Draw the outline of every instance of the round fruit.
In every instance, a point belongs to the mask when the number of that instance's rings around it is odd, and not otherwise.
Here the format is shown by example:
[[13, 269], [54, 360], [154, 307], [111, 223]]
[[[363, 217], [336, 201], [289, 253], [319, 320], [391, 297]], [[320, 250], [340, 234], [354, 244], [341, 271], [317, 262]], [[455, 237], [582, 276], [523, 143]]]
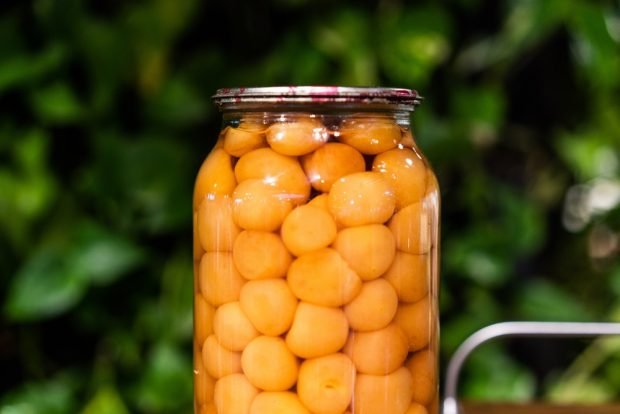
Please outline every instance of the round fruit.
[[407, 148], [396, 148], [380, 154], [376, 156], [373, 162], [372, 170], [380, 173], [387, 179], [394, 190], [396, 201], [396, 209], [398, 210], [415, 202], [419, 202], [425, 194], [427, 177], [427, 168], [422, 158], [412, 150]]
[[395, 253], [395, 243], [393, 234], [386, 226], [379, 224], [368, 225], [345, 228], [339, 232], [333, 244], [333, 248], [338, 251], [343, 258], [362, 280], [370, 280], [375, 279], [382, 275], [390, 266], [393, 260]]
[[399, 211], [393, 216], [388, 225], [395, 237], [396, 245], [397, 249], [410, 254], [424, 254], [428, 252], [430, 248], [431, 232], [431, 225], [429, 213], [422, 203], [414, 203]]
[[241, 122], [237, 128], [226, 127], [223, 135], [224, 139], [223, 149], [229, 154], [235, 157], [240, 157], [253, 150], [266, 146], [265, 139], [265, 126], [259, 123]]
[[286, 217], [282, 225], [281, 233], [284, 243], [290, 252], [297, 256], [329, 246], [335, 239], [337, 231], [335, 221], [329, 213], [319, 207], [309, 205], [305, 205], [296, 208]]
[[215, 336], [216, 335], [211, 335], [206, 340], [202, 350], [202, 356], [204, 365], [209, 375], [215, 378], [221, 378], [228, 375], [241, 372], [241, 354], [237, 352], [233, 352], [219, 344]]
[[233, 351], [242, 351], [250, 341], [259, 335], [259, 334], [241, 308], [239, 302], [230, 302], [221, 306], [215, 311], [215, 315], [213, 321], [213, 329], [218, 342], [223, 346]]
[[291, 210], [292, 206], [289, 200], [289, 196], [277, 187], [264, 181], [256, 179], [250, 179], [242, 182], [238, 185], [233, 194], [233, 218], [236, 224], [240, 227], [247, 230], [272, 231], [278, 230], [284, 219]]
[[312, 358], [326, 355], [334, 353], [340, 350], [345, 344], [347, 340], [348, 330], [348, 325], [344, 313], [341, 309], [314, 305], [309, 303], [299, 302], [291, 328], [286, 336], [286, 342], [290, 350], [299, 357], [306, 358]]
[[409, 407], [405, 413], [406, 414], [428, 414], [428, 412], [425, 406], [419, 404], [414, 402]]
[[395, 321], [408, 338], [409, 348], [410, 351], [416, 351], [424, 348], [430, 343], [433, 321], [433, 315], [431, 312], [429, 299], [427, 297], [415, 303], [401, 305], [397, 311]]
[[234, 221], [233, 218], [232, 198], [228, 196], [208, 196], [200, 205], [197, 215], [197, 223], [196, 232], [205, 251], [232, 251], [233, 245], [235, 239], [241, 231]]
[[291, 157], [280, 154], [270, 148], [261, 148], [250, 152], [241, 157], [235, 166], [234, 172], [238, 182], [253, 179], [258, 179], [281, 190], [284, 198], [289, 200], [296, 205], [302, 204], [306, 202], [310, 194], [310, 185], [299, 163], [295, 157]]
[[437, 373], [436, 375], [437, 363], [434, 354], [428, 349], [414, 353], [405, 365], [412, 375], [413, 385], [413, 393], [412, 400], [422, 405], [429, 405], [433, 400], [437, 392]]
[[345, 353], [350, 356], [356, 367], [358, 372], [366, 374], [381, 375], [391, 373], [404, 363], [408, 352], [408, 345], [406, 336], [396, 324], [393, 323], [382, 329], [369, 332], [355, 332], [351, 334], [345, 348]]
[[343, 121], [340, 130], [340, 141], [355, 148], [365, 154], [378, 154], [391, 149], [395, 147], [401, 139], [401, 129], [392, 119], [380, 118], [361, 117], [359, 118], [348, 118]]
[[396, 254], [393, 263], [383, 276], [394, 288], [400, 301], [410, 303], [418, 301], [425, 297], [428, 293], [429, 288], [430, 266], [429, 255], [413, 255], [399, 251]]
[[292, 291], [300, 300], [323, 306], [341, 306], [351, 301], [359, 292], [361, 288], [361, 281], [359, 277], [334, 249], [327, 248], [301, 255], [292, 263], [287, 274], [287, 280]]
[[200, 289], [206, 300], [214, 306], [218, 306], [222, 304], [239, 300], [240, 291], [245, 281], [234, 265], [233, 261], [232, 254], [227, 252], [206, 252], [200, 262], [199, 275], [200, 279], [199, 281]]
[[282, 334], [288, 330], [292, 323], [297, 305], [297, 298], [294, 296], [285, 280], [281, 279], [266, 279], [247, 282], [241, 291], [240, 298], [241, 308], [256, 329], [264, 335], [277, 336]]
[[302, 402], [315, 414], [342, 414], [351, 402], [355, 375], [355, 368], [351, 360], [341, 352], [325, 356], [304, 361], [300, 367], [297, 387], [297, 391]]
[[340, 178], [347, 175], [365, 170], [365, 162], [363, 156], [356, 150], [350, 146], [339, 143], [328, 143], [311, 154], [307, 155], [302, 158], [302, 166], [312, 186], [317, 190], [323, 192], [329, 192], [334, 182]]
[[207, 337], [213, 333], [213, 319], [215, 312], [215, 308], [208, 303], [200, 293], [194, 295], [194, 337], [197, 344], [201, 347]]
[[296, 357], [287, 347], [283, 339], [278, 337], [260, 336], [249, 343], [242, 354], [241, 363], [244, 372], [252, 384], [257, 387], [266, 391], [284, 391], [292, 387], [296, 382], [298, 371], [298, 362]]
[[354, 414], [404, 414], [409, 407], [411, 402], [412, 388], [412, 382], [411, 375], [405, 367], [401, 367], [391, 374], [385, 375], [374, 375], [358, 374], [356, 380], [354, 395]]
[[339, 224], [348, 227], [369, 224], [382, 224], [390, 218], [395, 208], [395, 199], [393, 191], [388, 182], [381, 174], [374, 172], [361, 172], [348, 175], [341, 178], [332, 185], [328, 200], [329, 209]]
[[382, 278], [363, 283], [360, 293], [348, 304], [343, 308], [351, 328], [357, 331], [374, 331], [385, 327], [391, 322], [395, 315], [398, 305], [398, 298], [391, 284]]
[[205, 367], [204, 367], [202, 355], [197, 351], [194, 356], [194, 393], [196, 401], [200, 404], [205, 404], [212, 401], [213, 397], [215, 381], [207, 372]]
[[232, 166], [232, 161], [230, 156], [222, 149], [214, 149], [207, 157], [200, 168], [196, 179], [194, 191], [194, 200], [193, 205], [195, 211], [208, 195], [231, 195], [236, 185], [236, 181]]
[[315, 119], [305, 118], [301, 118], [293, 121], [277, 122], [271, 125], [266, 132], [267, 141], [273, 150], [281, 154], [291, 156], [298, 156], [310, 153], [325, 144], [329, 137], [326, 129], [321, 122]]
[[214, 400], [217, 408], [217, 412], [221, 414], [232, 414], [241, 413], [245, 414], [249, 413], [253, 401], [260, 391], [250, 383], [247, 377], [240, 373], [238, 374], [232, 374], [218, 380], [215, 386], [215, 391]]
[[301, 402], [297, 395], [292, 392], [262, 392], [256, 396], [251, 406], [249, 414], [311, 414]]
[[269, 232], [248, 230], [240, 233], [234, 242], [233, 253], [234, 263], [241, 274], [247, 279], [252, 280], [284, 277], [292, 259], [290, 254], [278, 235]]

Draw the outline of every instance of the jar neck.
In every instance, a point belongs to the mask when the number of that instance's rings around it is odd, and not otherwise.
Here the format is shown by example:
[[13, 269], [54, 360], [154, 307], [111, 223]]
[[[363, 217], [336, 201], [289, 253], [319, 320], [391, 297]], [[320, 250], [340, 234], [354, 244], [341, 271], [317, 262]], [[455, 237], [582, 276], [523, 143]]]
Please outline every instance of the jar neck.
[[222, 118], [224, 123], [233, 125], [240, 120], [249, 121], [257, 123], [270, 124], [274, 122], [282, 122], [291, 121], [301, 118], [315, 118], [321, 120], [326, 123], [335, 123], [347, 118], [363, 119], [384, 120], [387, 122], [393, 122], [404, 128], [410, 128], [410, 124], [411, 112], [394, 108], [370, 108], [366, 106], [354, 105], [336, 107], [320, 105], [313, 106], [293, 107], [289, 105], [281, 105], [270, 107], [263, 105], [259, 108], [223, 108], [222, 113]]

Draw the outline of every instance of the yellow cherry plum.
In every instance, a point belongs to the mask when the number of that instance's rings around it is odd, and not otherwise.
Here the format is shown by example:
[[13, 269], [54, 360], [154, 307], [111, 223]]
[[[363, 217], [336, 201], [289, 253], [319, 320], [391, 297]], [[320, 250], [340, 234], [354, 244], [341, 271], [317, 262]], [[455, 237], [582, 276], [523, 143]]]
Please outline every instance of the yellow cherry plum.
[[327, 130], [319, 120], [310, 118], [300, 118], [293, 120], [286, 120], [282, 122], [276, 122], [269, 126], [266, 132], [267, 141], [272, 149], [281, 154], [289, 156], [300, 156], [311, 152], [324, 145], [327, 141], [329, 137]]
[[333, 184], [329, 193], [328, 204], [330, 211], [335, 218], [337, 223], [347, 227], [371, 224], [381, 224], [387, 221], [393, 214], [395, 207], [395, 198], [393, 190], [388, 181], [378, 172], [359, 172], [342, 177]]
[[330, 191], [331, 187], [339, 178], [353, 173], [365, 171], [365, 162], [363, 157], [357, 150], [350, 146], [340, 143], [329, 143], [302, 158], [302, 166], [313, 188], [319, 191], [326, 193]]
[[274, 278], [284, 277], [292, 259], [291, 255], [278, 235], [270, 232], [247, 230], [240, 233], [234, 242], [233, 253], [233, 257], [235, 265], [239, 271], [246, 279], [251, 280]]

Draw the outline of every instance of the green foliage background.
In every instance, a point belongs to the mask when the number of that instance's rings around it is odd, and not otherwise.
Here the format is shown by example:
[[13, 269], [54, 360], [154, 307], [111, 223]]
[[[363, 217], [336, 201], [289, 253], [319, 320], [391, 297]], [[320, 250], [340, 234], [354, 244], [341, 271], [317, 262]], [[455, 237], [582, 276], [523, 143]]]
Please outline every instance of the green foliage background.
[[[469, 333], [492, 322], [511, 319], [554, 320], [620, 320], [620, 266], [618, 262], [620, 217], [620, 1], [572, 0], [315, 1], [305, 0], [149, 1], [5, 0], [0, 3], [0, 367], [0, 414], [190, 413], [192, 384], [191, 351], [191, 192], [194, 173], [215, 139], [219, 120], [210, 98], [217, 87], [288, 84], [384, 85], [417, 88], [427, 99], [412, 118], [418, 141], [438, 172], [443, 194], [442, 347], [444, 360]], [[620, 342], [596, 341], [590, 344], [524, 343], [490, 345], [475, 355], [468, 367], [462, 394], [470, 398], [521, 401], [536, 397], [557, 401], [602, 402], [620, 395]]]

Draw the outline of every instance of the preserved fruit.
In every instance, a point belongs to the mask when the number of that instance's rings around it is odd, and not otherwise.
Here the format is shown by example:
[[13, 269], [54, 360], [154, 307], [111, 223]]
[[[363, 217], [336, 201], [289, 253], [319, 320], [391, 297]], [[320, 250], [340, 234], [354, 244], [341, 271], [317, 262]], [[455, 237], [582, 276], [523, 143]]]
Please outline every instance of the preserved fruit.
[[438, 330], [437, 310], [439, 231], [439, 192], [436, 178], [416, 145], [409, 123], [409, 115], [418, 100], [414, 91], [393, 89], [312, 87], [308, 88], [255, 88], [219, 91], [216, 98], [225, 119], [215, 148], [206, 158], [197, 175], [194, 196], [194, 331], [195, 413], [290, 414], [437, 414], [438, 383], [437, 362]]

